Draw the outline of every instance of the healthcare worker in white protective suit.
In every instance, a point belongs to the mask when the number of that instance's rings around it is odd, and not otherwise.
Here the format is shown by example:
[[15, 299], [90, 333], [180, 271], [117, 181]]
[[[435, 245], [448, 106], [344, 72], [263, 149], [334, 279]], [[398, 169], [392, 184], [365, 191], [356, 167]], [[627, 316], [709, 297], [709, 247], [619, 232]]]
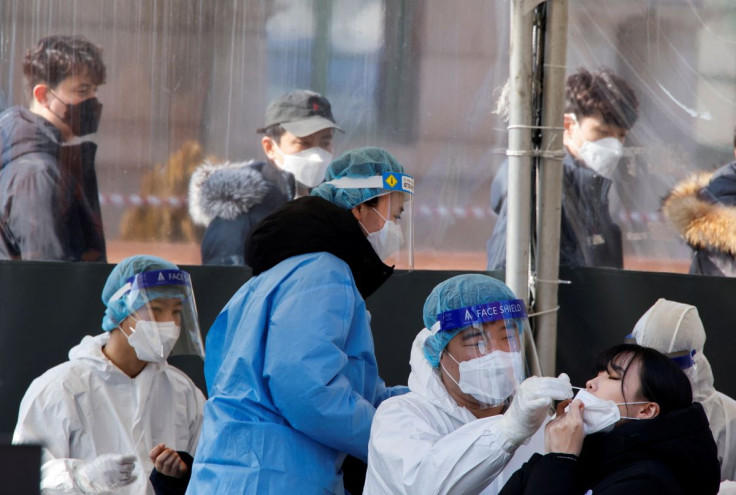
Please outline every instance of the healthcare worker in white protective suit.
[[531, 337], [524, 305], [503, 282], [481, 274], [465, 274], [448, 279], [434, 288], [425, 303], [423, 313], [426, 328], [420, 331], [412, 346], [408, 394], [388, 399], [378, 407], [371, 429], [365, 494], [496, 494], [516, 469], [534, 453], [543, 451], [544, 432], [541, 428], [554, 401], [573, 397], [569, 377], [528, 377], [524, 340]]
[[54, 367], [33, 381], [22, 400], [13, 443], [38, 443], [43, 444], [42, 493], [114, 493], [142, 495], [154, 493], [148, 477], [155, 465], [157, 473], [186, 484], [190, 469], [183, 460], [194, 454], [202, 423], [203, 395], [186, 374], [165, 362], [170, 352], [204, 355], [190, 277], [167, 260], [150, 256], [133, 256], [122, 261], [112, 270], [102, 292], [102, 299], [107, 308], [102, 323], [103, 334], [87, 336], [69, 352], [69, 361]]
[[[706, 335], [696, 307], [660, 298], [637, 322], [631, 336], [640, 345], [653, 348], [671, 357], [683, 370], [691, 382], [694, 401], [701, 403], [708, 418], [709, 424], [718, 448], [718, 456], [721, 467], [721, 480], [736, 480], [736, 401], [714, 389], [714, 379], [711, 367], [703, 352]], [[719, 493], [725, 493], [725, 483]]]

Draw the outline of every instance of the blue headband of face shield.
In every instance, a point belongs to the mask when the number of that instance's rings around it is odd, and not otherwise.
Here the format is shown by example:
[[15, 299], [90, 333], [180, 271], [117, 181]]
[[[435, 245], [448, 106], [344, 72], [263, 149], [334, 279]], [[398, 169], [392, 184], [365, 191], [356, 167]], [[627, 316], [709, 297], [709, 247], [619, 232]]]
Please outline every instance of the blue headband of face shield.
[[[680, 369], [685, 370], [691, 367], [695, 364], [694, 357], [696, 350], [692, 350], [688, 351], [684, 351], [673, 354], [669, 353], [664, 354], [677, 364]], [[631, 334], [626, 335], [624, 339], [624, 343], [637, 344], [636, 340], [632, 332]]]
[[476, 324], [497, 321], [503, 319], [513, 319], [526, 318], [527, 316], [523, 300], [517, 299], [499, 301], [472, 306], [444, 312], [437, 315], [437, 321], [440, 323], [439, 330], [441, 332], [464, 328]]
[[696, 350], [692, 350], [688, 352], [686, 350], [683, 354], [679, 355], [670, 355], [669, 358], [677, 364], [679, 368], [683, 370], [687, 369], [691, 367], [695, 364], [694, 357]]
[[[174, 286], [188, 287], [192, 285], [189, 274], [180, 270], [160, 270], [140, 273], [126, 280], [126, 282], [110, 299], [111, 303], [125, 296], [127, 306], [131, 310], [137, 309], [138, 303], [143, 304], [157, 298], [184, 298], [184, 291], [180, 292], [172, 292], [171, 289], [155, 291], [155, 287], [165, 286], [169, 287]], [[137, 301], [139, 294], [144, 291], [148, 294], [145, 300]]]

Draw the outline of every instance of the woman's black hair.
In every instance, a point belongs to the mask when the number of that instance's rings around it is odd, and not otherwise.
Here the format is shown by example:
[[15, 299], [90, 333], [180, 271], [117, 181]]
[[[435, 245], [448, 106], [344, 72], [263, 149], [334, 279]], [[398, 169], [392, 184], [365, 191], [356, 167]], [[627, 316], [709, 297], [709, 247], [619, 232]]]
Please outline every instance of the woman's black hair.
[[594, 372], [611, 371], [613, 363], [623, 368], [621, 379], [622, 394], [624, 394], [623, 385], [627, 374], [633, 363], [639, 362], [640, 385], [639, 394], [649, 401], [656, 402], [659, 406], [661, 415], [677, 410], [689, 407], [693, 401], [691, 384], [684, 372], [668, 357], [654, 349], [633, 344], [619, 344], [604, 351], [599, 355]]
[[379, 204], [378, 203], [380, 196], [376, 196], [362, 203], [370, 207], [375, 207]]

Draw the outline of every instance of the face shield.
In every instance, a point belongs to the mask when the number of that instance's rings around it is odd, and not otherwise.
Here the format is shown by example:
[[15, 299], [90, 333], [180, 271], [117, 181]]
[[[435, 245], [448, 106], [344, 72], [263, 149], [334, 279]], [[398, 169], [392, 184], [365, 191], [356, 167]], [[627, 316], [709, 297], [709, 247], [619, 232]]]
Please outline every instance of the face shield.
[[524, 340], [532, 337], [523, 301], [518, 299], [488, 303], [449, 311], [438, 314], [438, 321], [431, 331], [440, 332], [454, 332], [461, 329], [446, 346], [443, 352], [457, 364], [458, 373], [454, 375], [441, 363], [442, 371], [458, 385], [461, 391], [472, 396], [479, 404], [481, 408], [497, 406], [508, 403], [519, 385], [530, 373], [525, 349], [530, 348]]
[[190, 276], [187, 272], [179, 270], [160, 270], [140, 273], [128, 279], [124, 285], [111, 297], [111, 301], [123, 299], [134, 321], [131, 329], [135, 332], [135, 328], [143, 329], [149, 327], [151, 322], [156, 322], [159, 328], [180, 327], [178, 339], [167, 345], [167, 335], [151, 332], [147, 336], [150, 352], [160, 359], [150, 359], [151, 361], [165, 359], [170, 355], [180, 355], [184, 354], [197, 355], [204, 358], [204, 348], [199, 327], [197, 311]]
[[373, 208], [374, 221], [370, 226], [362, 225], [367, 232], [367, 238], [381, 259], [388, 265], [401, 269], [413, 269], [414, 261], [413, 201], [414, 185], [414, 179], [409, 175], [393, 172], [386, 172], [381, 175], [370, 177], [344, 177], [328, 182], [332, 187], [346, 189], [377, 189], [385, 191], [376, 196], [379, 202]]

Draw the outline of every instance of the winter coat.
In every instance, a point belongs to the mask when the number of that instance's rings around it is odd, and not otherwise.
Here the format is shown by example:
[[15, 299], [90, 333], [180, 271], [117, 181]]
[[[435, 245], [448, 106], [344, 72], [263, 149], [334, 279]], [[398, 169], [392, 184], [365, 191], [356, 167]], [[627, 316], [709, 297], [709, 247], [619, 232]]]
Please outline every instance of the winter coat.
[[[613, 222], [609, 209], [609, 192], [612, 182], [566, 153], [563, 162], [563, 191], [560, 234], [560, 265], [567, 266], [606, 267], [623, 268], [622, 236], [619, 226]], [[506, 247], [508, 179], [508, 161], [498, 172], [491, 185], [491, 207], [498, 216], [492, 235], [487, 245], [489, 270], [505, 269], [506, 260]]]
[[23, 260], [84, 261], [106, 261], [106, 250], [101, 218], [94, 160], [97, 145], [87, 142], [73, 146], [62, 146], [60, 132], [49, 122], [25, 108], [17, 106], [0, 113], [0, 145], [2, 156], [0, 163], [0, 259]]
[[527, 444], [519, 446], [508, 441], [500, 422], [501, 414], [479, 420], [467, 409], [458, 405], [447, 391], [437, 370], [432, 367], [424, 356], [423, 347], [430, 332], [424, 328], [415, 339], [411, 352], [411, 370], [408, 394], [388, 399], [381, 404], [375, 415], [370, 437], [368, 470], [364, 495], [403, 494], [424, 494], [479, 493], [486, 495], [496, 494], [504, 483], [532, 454], [543, 450], [544, 429], [540, 428]]
[[210, 396], [205, 406], [203, 430], [187, 494], [235, 493], [239, 494], [286, 493], [315, 494], [344, 493], [341, 466], [347, 454], [366, 461], [370, 427], [376, 407], [390, 395], [407, 391], [405, 387], [388, 389], [378, 374], [373, 341], [364, 300], [388, 278], [393, 270], [381, 262], [350, 212], [318, 197], [303, 197], [287, 203], [263, 220], [252, 234], [246, 261], [256, 274], [237, 292], [214, 321], [206, 340], [205, 376]]
[[189, 191], [189, 205], [190, 213], [195, 223], [206, 227], [201, 247], [202, 263], [220, 265], [245, 265], [246, 242], [255, 227], [262, 219], [288, 200], [293, 199], [295, 192], [295, 181], [292, 174], [281, 171], [270, 162], [260, 162], [250, 161], [246, 162], [212, 164], [207, 162], [196, 169], [190, 182]]
[[109, 341], [110, 333], [106, 333], [93, 337], [87, 336], [69, 352], [69, 361], [54, 367], [32, 382], [21, 403], [13, 443], [43, 444], [42, 487], [50, 493], [83, 494], [74, 481], [74, 470], [85, 461], [91, 461], [102, 454], [111, 453], [136, 456], [135, 482], [114, 493], [138, 495], [155, 493], [147, 480], [154, 466], [147, 453], [160, 442], [176, 450], [195, 453], [202, 422], [203, 394], [183, 372], [167, 363], [148, 363], [136, 377], [131, 378], [114, 365], [102, 352], [102, 347]]
[[695, 253], [690, 269], [690, 273], [714, 276], [736, 276], [736, 161], [722, 167], [712, 174], [704, 173], [698, 174], [678, 184], [663, 201], [661, 210]]
[[704, 410], [699, 403], [693, 403], [690, 407], [658, 416], [650, 420], [632, 421], [618, 425], [608, 433], [597, 433], [586, 436], [579, 457], [563, 454], [534, 455], [520, 470], [515, 473], [500, 493], [504, 495], [532, 494], [537, 495], [582, 495], [588, 493], [599, 495], [665, 494], [670, 495], [706, 495], [719, 493], [720, 475], [716, 446], [710, 431]]

